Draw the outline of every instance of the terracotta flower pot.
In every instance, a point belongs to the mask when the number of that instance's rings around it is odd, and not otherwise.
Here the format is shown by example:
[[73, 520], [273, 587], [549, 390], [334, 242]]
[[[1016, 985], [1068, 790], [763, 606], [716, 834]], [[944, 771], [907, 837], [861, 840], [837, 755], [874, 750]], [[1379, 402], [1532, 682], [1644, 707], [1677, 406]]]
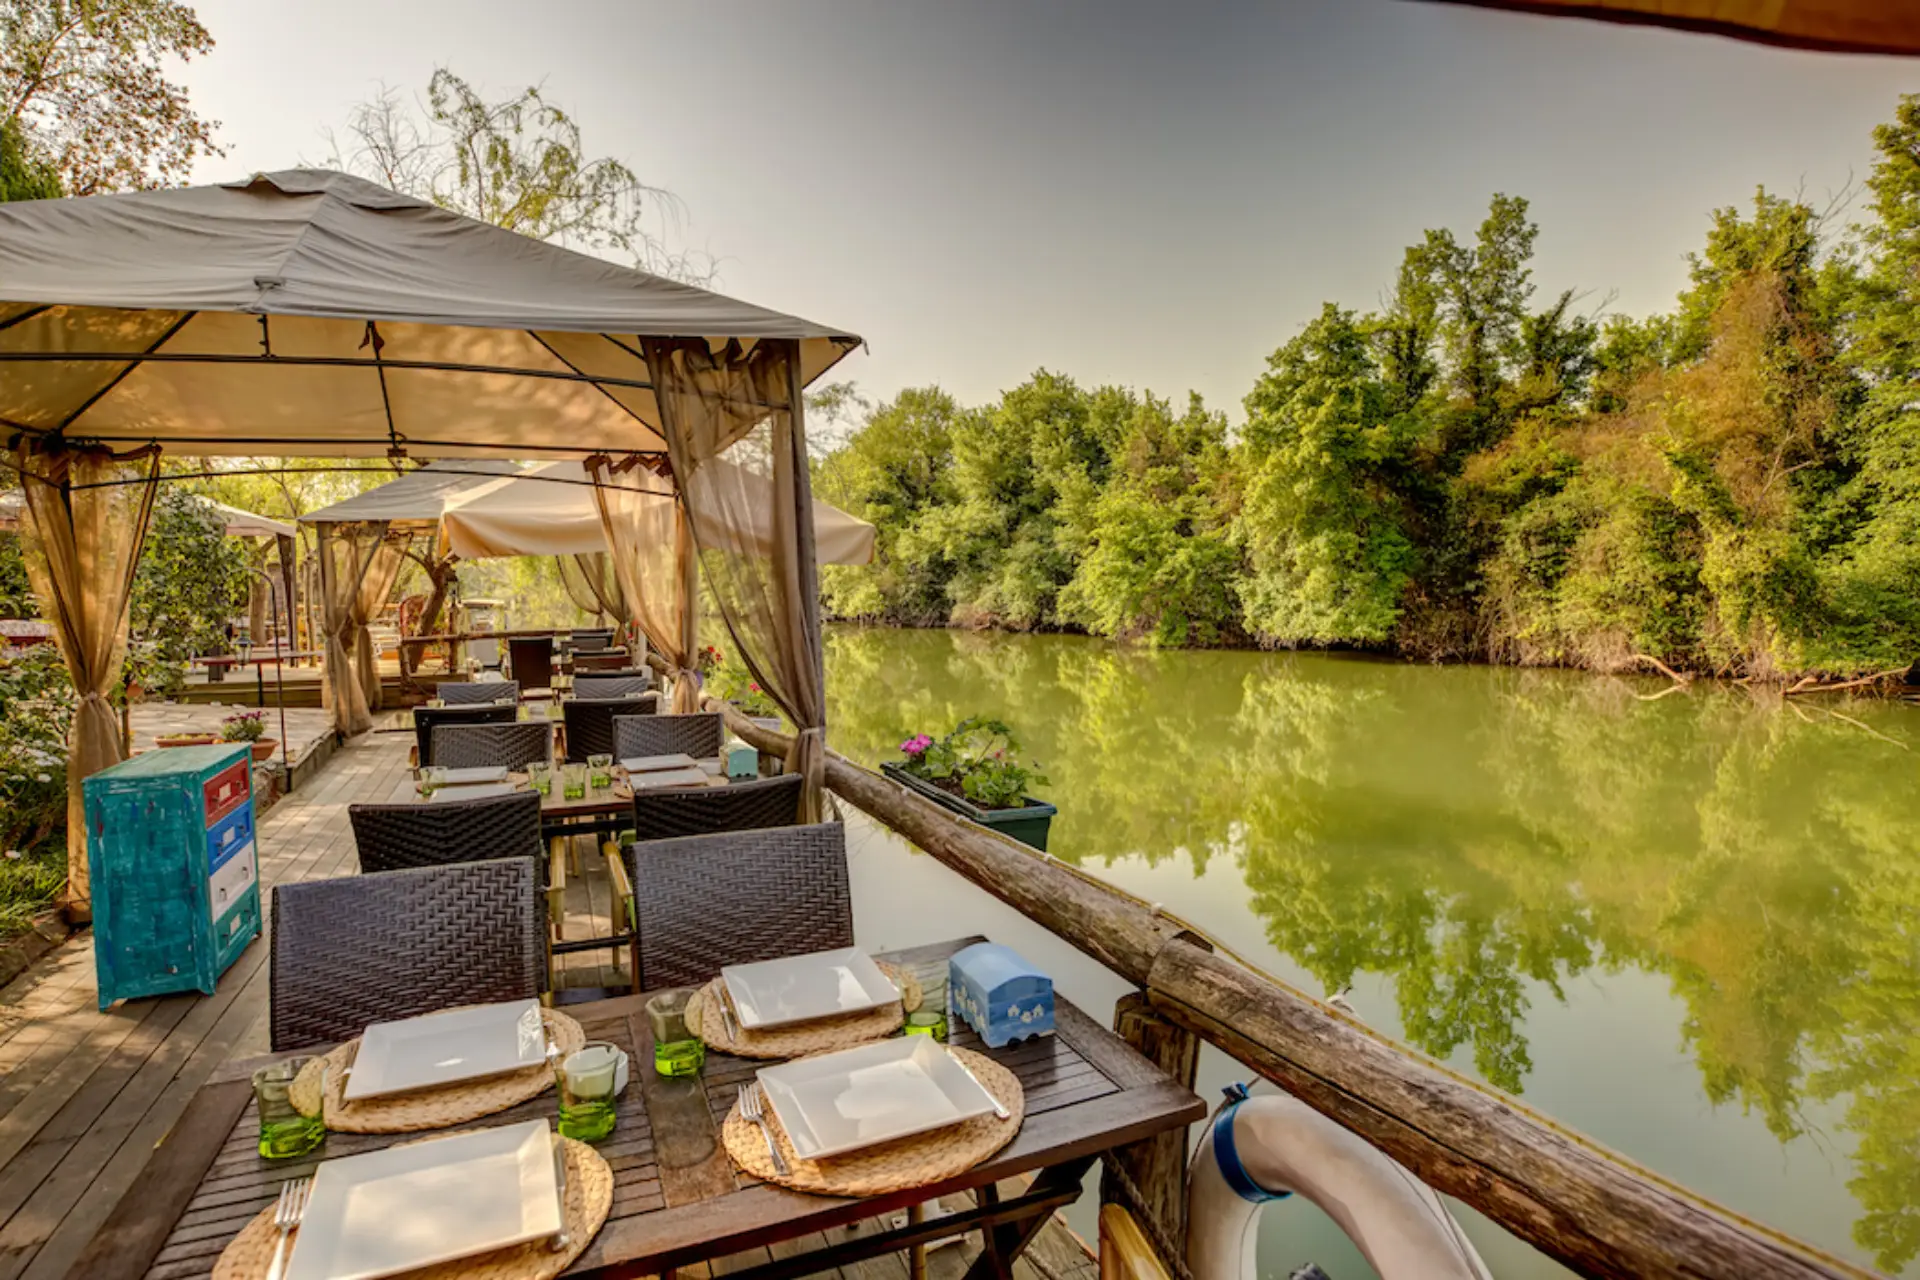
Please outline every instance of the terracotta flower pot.
[[263, 762], [271, 759], [278, 749], [279, 744], [277, 739], [263, 737], [254, 741], [251, 745], [251, 757], [254, 762]]

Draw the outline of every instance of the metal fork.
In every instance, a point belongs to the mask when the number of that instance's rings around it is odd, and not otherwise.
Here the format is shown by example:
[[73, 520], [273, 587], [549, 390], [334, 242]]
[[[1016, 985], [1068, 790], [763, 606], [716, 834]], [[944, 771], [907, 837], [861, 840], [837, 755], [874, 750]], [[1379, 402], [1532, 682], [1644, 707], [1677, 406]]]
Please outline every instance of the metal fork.
[[743, 1118], [761, 1128], [776, 1174], [786, 1176], [790, 1174], [789, 1166], [779, 1149], [766, 1118], [764, 1096], [761, 1085], [755, 1080], [743, 1087], [739, 1093], [740, 1111]]
[[312, 1181], [311, 1177], [302, 1177], [283, 1184], [276, 1210], [274, 1222], [278, 1235], [266, 1280], [281, 1280], [284, 1270], [288, 1242], [292, 1232], [299, 1227], [306, 1211]]

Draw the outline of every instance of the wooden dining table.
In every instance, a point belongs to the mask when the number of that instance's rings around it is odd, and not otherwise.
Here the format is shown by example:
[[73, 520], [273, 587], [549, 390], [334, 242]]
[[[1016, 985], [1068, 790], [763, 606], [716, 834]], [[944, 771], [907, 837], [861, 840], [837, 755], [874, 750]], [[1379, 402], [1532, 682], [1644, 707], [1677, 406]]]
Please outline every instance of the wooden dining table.
[[[609, 1040], [633, 1055], [632, 1082], [620, 1100], [617, 1127], [597, 1148], [614, 1172], [612, 1214], [567, 1275], [604, 1278], [655, 1275], [705, 1262], [732, 1280], [780, 1280], [849, 1264], [966, 1231], [982, 1232], [984, 1247], [967, 1280], [1001, 1279], [1053, 1212], [1079, 1198], [1085, 1177], [1101, 1153], [1205, 1118], [1204, 1102], [1056, 992], [1055, 1033], [990, 1051], [957, 1019], [950, 1042], [984, 1052], [1014, 1072], [1025, 1093], [1025, 1118], [1012, 1143], [970, 1171], [933, 1184], [866, 1198], [812, 1195], [757, 1181], [733, 1165], [718, 1133], [741, 1087], [763, 1063], [709, 1051], [700, 1077], [668, 1080], [652, 1071], [652, 1039], [642, 994], [567, 1008], [591, 1040]], [[333, 1133], [313, 1156], [274, 1162], [259, 1157], [250, 1071], [284, 1056], [232, 1062], [196, 1093], [185, 1113], [69, 1275], [69, 1280], [188, 1280], [209, 1275], [222, 1250], [256, 1214], [274, 1203], [283, 1182], [310, 1174], [318, 1163], [431, 1135]], [[929, 981], [943, 975], [951, 953], [981, 939], [969, 938], [881, 956]], [[550, 1091], [529, 1102], [443, 1133], [556, 1117], [555, 1095]], [[900, 1226], [889, 1221], [900, 1209], [966, 1192], [972, 1207]], [[877, 1229], [854, 1234], [846, 1229], [859, 1222]]]

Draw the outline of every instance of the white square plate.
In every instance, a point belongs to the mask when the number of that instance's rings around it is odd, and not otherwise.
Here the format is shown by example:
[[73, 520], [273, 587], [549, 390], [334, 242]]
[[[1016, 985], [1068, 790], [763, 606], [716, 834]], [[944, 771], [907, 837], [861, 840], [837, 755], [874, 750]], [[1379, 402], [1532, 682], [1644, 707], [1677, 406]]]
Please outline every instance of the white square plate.
[[797, 1154], [803, 1159], [816, 1160], [943, 1127], [994, 1111], [993, 1099], [941, 1044], [930, 1037], [908, 1035], [762, 1069], [757, 1075]]
[[750, 964], [724, 967], [721, 974], [743, 1028], [758, 1029], [861, 1012], [900, 1000], [900, 992], [865, 951], [852, 947]]
[[619, 761], [621, 767], [631, 774], [693, 768], [696, 764], [695, 759], [686, 753], [673, 753], [629, 758]]
[[463, 801], [511, 794], [518, 789], [516, 785], [505, 782], [500, 783], [472, 785], [451, 785], [437, 789], [430, 798], [430, 802]]
[[541, 1064], [546, 1059], [546, 1039], [537, 1001], [529, 999], [445, 1011], [405, 1020], [372, 1024], [365, 1030], [342, 1095], [346, 1101], [432, 1087], [503, 1073]]
[[683, 768], [630, 774], [627, 781], [636, 790], [647, 790], [707, 785], [710, 776], [696, 765]]
[[562, 1224], [551, 1134], [546, 1119], [417, 1142], [323, 1162], [316, 1171], [306, 1212], [290, 1257], [285, 1280], [371, 1280], [558, 1234]]
[[478, 767], [450, 768], [446, 770], [446, 781], [448, 785], [466, 785], [505, 782], [509, 771], [503, 766], [476, 766]]

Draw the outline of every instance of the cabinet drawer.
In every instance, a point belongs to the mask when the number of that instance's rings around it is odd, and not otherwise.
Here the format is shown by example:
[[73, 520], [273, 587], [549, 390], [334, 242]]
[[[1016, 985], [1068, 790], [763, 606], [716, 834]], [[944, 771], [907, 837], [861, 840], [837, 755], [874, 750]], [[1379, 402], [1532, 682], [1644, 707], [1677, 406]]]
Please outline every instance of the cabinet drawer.
[[242, 805], [220, 820], [207, 834], [207, 845], [210, 871], [216, 871], [238, 851], [249, 846], [253, 836], [253, 812], [250, 805]]
[[250, 797], [250, 769], [248, 760], [243, 760], [227, 768], [204, 784], [204, 805], [206, 822], [209, 828]]

